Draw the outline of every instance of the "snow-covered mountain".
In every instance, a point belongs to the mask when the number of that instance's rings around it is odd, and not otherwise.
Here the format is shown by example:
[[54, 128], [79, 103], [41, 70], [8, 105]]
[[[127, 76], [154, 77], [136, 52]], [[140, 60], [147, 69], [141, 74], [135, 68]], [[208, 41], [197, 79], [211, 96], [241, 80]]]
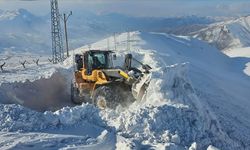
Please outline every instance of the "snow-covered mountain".
[[[117, 14], [107, 14], [99, 15], [95, 14], [85, 11], [75, 11], [68, 21], [68, 28], [69, 40], [70, 48], [75, 48], [79, 47], [84, 44], [92, 43], [106, 37], [113, 35], [114, 32], [124, 32], [129, 30], [152, 31], [158, 31], [161, 29], [168, 30], [189, 25], [198, 24], [202, 25], [207, 24], [214, 22], [214, 20], [210, 18], [193, 16], [172, 18], [139, 18], [133, 17]], [[0, 11], [0, 51], [29, 51], [44, 53], [51, 53], [51, 43], [50, 18], [49, 11], [47, 16], [37, 16], [28, 11], [24, 9], [20, 9], [13, 11]]]
[[5, 51], [13, 51], [17, 52], [24, 51], [32, 51], [36, 53], [40, 52], [41, 53], [46, 52], [46, 50], [50, 49], [49, 43], [51, 43], [49, 39], [50, 35], [49, 28], [49, 22], [45, 19], [41, 17], [36, 16], [24, 9], [18, 9], [20, 10], [10, 11], [4, 11], [0, 12], [0, 33], [1, 31], [0, 40], [0, 52]]
[[209, 26], [198, 31], [193, 32], [188, 35], [193, 35], [193, 36], [208, 42], [214, 45], [219, 49], [224, 51], [236, 48], [249, 47], [250, 47], [250, 16], [243, 16], [245, 17], [235, 18], [237, 19], [232, 19], [218, 23], [216, 23], [209, 25]]
[[[7, 62], [10, 65], [5, 72], [0, 74], [0, 90], [1, 102], [8, 100], [17, 105], [0, 104], [0, 149], [26, 149], [30, 148], [55, 149], [63, 148], [68, 149], [156, 149], [190, 149], [194, 150], [219, 148], [229, 150], [250, 148], [250, 137], [249, 102], [250, 77], [243, 72], [245, 63], [248, 59], [229, 58], [214, 47], [202, 41], [188, 37], [146, 32], [132, 32], [131, 52], [126, 50], [127, 33], [121, 34], [117, 37], [117, 61], [122, 61], [124, 54], [131, 53], [138, 59], [152, 67], [152, 78], [145, 101], [134, 103], [126, 109], [109, 110], [101, 111], [89, 104], [84, 104], [80, 106], [60, 108], [69, 104], [69, 95], [54, 96], [71, 90], [66, 88], [72, 76], [72, 58], [67, 59], [63, 64], [53, 65], [44, 61], [41, 68], [31, 64], [25, 69], [21, 69], [19, 64], [14, 62], [16, 56], [11, 55]], [[91, 45], [95, 49], [106, 49], [107, 38]], [[88, 50], [88, 45], [70, 52], [73, 54]], [[25, 106], [36, 110], [49, 110], [44, 112], [38, 112], [22, 107]], [[22, 77], [21, 83], [17, 75]], [[115, 48], [111, 42], [110, 47]], [[43, 109], [35, 107], [40, 105]], [[58, 109], [54, 112], [48, 111]]]

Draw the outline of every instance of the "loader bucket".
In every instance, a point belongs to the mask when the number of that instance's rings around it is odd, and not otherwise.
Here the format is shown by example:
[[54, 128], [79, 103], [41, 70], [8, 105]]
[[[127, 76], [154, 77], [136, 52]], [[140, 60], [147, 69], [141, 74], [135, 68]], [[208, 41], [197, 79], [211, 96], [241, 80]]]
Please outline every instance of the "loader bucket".
[[133, 82], [132, 89], [132, 93], [134, 97], [137, 101], [139, 101], [143, 100], [146, 94], [148, 86], [150, 82], [151, 78], [151, 74], [149, 73], [147, 74], [143, 74], [143, 76], [138, 79], [134, 84]]

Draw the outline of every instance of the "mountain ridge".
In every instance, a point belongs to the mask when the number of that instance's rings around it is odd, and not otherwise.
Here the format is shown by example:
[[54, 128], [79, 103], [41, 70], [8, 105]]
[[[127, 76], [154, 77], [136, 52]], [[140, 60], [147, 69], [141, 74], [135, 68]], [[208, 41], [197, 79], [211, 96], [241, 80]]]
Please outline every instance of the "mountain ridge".
[[[69, 40], [70, 48], [74, 49], [84, 44], [89, 44], [111, 35], [115, 32], [117, 33], [122, 32], [138, 30], [145, 31], [155, 31], [164, 28], [171, 29], [180, 26], [195, 24], [208, 24], [215, 21], [210, 18], [193, 16], [180, 17], [172, 18], [151, 18], [153, 17], [146, 18], [134, 17], [118, 14], [95, 14], [90, 12], [82, 11], [75, 11], [69, 19], [68, 24], [68, 28]], [[0, 51], [4, 51], [4, 49], [10, 49], [13, 51], [29, 51], [50, 53], [51, 48], [50, 27], [50, 15], [38, 16], [33, 14], [27, 10], [23, 9], [19, 9], [14, 11], [2, 11], [0, 16], [4, 16], [4, 12], [9, 12], [10, 19], [8, 19], [8, 15], [6, 15], [5, 19], [0, 20], [0, 31], [4, 34], [0, 36]]]

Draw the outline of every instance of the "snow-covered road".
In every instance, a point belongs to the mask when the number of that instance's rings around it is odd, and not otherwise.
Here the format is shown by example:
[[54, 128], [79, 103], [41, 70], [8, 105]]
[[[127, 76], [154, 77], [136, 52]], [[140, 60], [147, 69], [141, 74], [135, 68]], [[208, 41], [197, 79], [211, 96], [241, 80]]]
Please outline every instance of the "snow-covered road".
[[[18, 105], [10, 105], [0, 104], [0, 149], [61, 149], [73, 149], [77, 148], [100, 149], [169, 149], [206, 149], [214, 146], [223, 149], [250, 149], [250, 130], [249, 109], [250, 103], [249, 99], [250, 77], [243, 73], [245, 62], [241, 60], [230, 58], [221, 53], [215, 48], [199, 40], [187, 37], [178, 37], [164, 34], [133, 32], [131, 36], [131, 51], [126, 50], [127, 33], [117, 36], [118, 43], [117, 48], [118, 63], [122, 62], [124, 54], [131, 53], [138, 59], [152, 67], [152, 78], [145, 102], [136, 102], [127, 108], [117, 108], [117, 110], [110, 110], [100, 111], [92, 105], [86, 104], [74, 107], [62, 107], [67, 105], [70, 100], [51, 96], [46, 100], [45, 92], [50, 91], [50, 86], [57, 89], [62, 85], [54, 86], [53, 81], [58, 81], [63, 76], [67, 84], [72, 75], [72, 58], [67, 59], [62, 65], [55, 65], [47, 64], [33, 72], [34, 66], [19, 72], [20, 80], [14, 72], [0, 73], [1, 80], [0, 93], [2, 103], [7, 100], [4, 90], [8, 91], [13, 87], [12, 95], [21, 100], [29, 106], [32, 101], [40, 105], [44, 101], [47, 105], [48, 99], [60, 104], [60, 99], [66, 103], [57, 107], [62, 108], [56, 111], [37, 112]], [[107, 38], [91, 45], [93, 49], [106, 49]], [[72, 51], [71, 55], [88, 49], [88, 45]], [[36, 96], [27, 95], [27, 97], [21, 94], [25, 91], [29, 91], [25, 94], [32, 93]], [[40, 85], [44, 86], [46, 90], [39, 89]], [[43, 109], [53, 110], [46, 105]], [[58, 72], [60, 77], [53, 78]], [[42, 78], [47, 78], [48, 84]], [[24, 81], [28, 79], [35, 82]], [[109, 47], [115, 47], [111, 43]], [[37, 89], [35, 93], [32, 89]]]

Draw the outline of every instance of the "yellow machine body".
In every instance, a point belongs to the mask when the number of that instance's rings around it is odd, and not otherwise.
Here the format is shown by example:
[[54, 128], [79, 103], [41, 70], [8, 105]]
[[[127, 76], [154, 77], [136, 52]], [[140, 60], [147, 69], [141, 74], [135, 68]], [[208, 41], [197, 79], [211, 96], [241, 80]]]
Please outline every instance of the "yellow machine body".
[[100, 70], [99, 69], [95, 70], [92, 71], [91, 75], [87, 75], [86, 71], [88, 70], [84, 69], [84, 68], [79, 71], [75, 72], [75, 80], [77, 85], [79, 89], [81, 89], [85, 91], [89, 91], [91, 96], [92, 96], [93, 92], [98, 86], [110, 83], [107, 79], [107, 78], [104, 73]]
[[[147, 87], [149, 82], [149, 72], [143, 72], [136, 68], [131, 67], [132, 55], [128, 55], [125, 59], [125, 69], [121, 67], [113, 67], [112, 51], [91, 50], [86, 52], [82, 55], [75, 55], [76, 70], [74, 74], [74, 82], [72, 82], [71, 91], [71, 98], [72, 102], [79, 104], [82, 102], [86, 102], [93, 103], [100, 108], [105, 108], [106, 106], [110, 108], [114, 108], [120, 103], [125, 106], [127, 102], [128, 103], [132, 102], [136, 99], [141, 99], [145, 93]], [[144, 67], [148, 67], [145, 64]]]

